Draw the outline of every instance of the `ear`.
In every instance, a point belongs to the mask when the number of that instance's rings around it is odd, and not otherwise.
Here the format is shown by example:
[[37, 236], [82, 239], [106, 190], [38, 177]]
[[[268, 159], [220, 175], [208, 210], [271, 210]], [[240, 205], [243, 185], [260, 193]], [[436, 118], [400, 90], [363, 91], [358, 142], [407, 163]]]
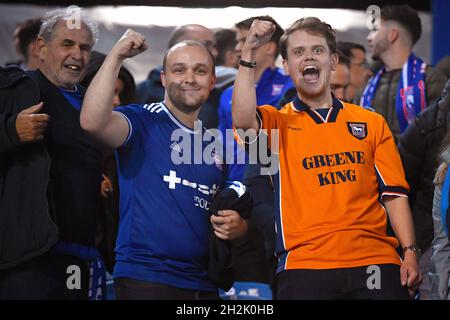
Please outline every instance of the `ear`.
[[336, 67], [339, 62], [339, 59], [338, 54], [334, 53], [332, 54], [331, 55], [331, 70], [334, 71], [336, 70]]
[[277, 48], [277, 44], [275, 42], [271, 41], [266, 44], [266, 53], [272, 56], [276, 56], [275, 55]]
[[45, 60], [46, 57], [48, 52], [47, 53], [48, 49], [46, 41], [41, 37], [38, 37], [36, 41], [36, 46], [38, 54], [40, 60]]
[[282, 63], [284, 71], [285, 71], [285, 74], [289, 75], [289, 68], [287, 59], [283, 59]]
[[225, 52], [225, 60], [224, 58], [225, 65], [230, 66], [235, 66], [236, 64], [236, 55], [234, 51], [235, 50], [229, 50]]
[[210, 90], [211, 92], [214, 88], [216, 83], [216, 75], [214, 74], [211, 78], [210, 86]]
[[388, 32], [388, 39], [389, 43], [393, 43], [399, 38], [400, 34], [400, 30], [396, 28], [391, 28]]
[[161, 70], [160, 72], [160, 76], [163, 87], [166, 88], [166, 80], [164, 70]]

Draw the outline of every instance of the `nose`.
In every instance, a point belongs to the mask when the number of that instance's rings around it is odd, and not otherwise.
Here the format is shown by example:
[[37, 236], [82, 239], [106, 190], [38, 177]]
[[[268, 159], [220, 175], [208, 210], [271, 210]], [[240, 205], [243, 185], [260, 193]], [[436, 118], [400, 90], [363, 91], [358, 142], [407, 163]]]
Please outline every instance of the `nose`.
[[307, 49], [306, 51], [305, 49], [305, 61], [310, 61], [315, 59], [314, 55], [312, 50]]
[[76, 45], [72, 47], [72, 50], [71, 54], [72, 58], [79, 61], [82, 60], [82, 51], [80, 47]]
[[235, 48], [236, 53], [239, 54], [240, 54], [241, 51], [243, 46], [243, 42], [241, 41], [237, 41]]
[[190, 69], [186, 71], [184, 81], [185, 83], [192, 84], [195, 82], [195, 76], [194, 78], [195, 72], [192, 70]]

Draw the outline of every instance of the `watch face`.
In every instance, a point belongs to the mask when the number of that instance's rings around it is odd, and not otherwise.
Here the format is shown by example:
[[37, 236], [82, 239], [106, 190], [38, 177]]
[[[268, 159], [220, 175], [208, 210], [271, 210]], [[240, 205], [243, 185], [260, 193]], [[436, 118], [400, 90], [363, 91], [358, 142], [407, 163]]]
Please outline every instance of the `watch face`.
[[415, 244], [411, 244], [413, 245], [410, 245], [404, 248], [404, 252], [409, 249], [410, 250], [418, 257], [420, 257], [421, 253], [421, 251], [420, 247]]

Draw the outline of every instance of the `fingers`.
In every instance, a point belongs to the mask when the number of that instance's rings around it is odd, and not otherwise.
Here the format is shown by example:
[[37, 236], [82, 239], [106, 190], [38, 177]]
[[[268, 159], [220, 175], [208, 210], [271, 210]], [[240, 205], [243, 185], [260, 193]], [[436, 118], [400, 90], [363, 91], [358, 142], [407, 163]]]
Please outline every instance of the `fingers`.
[[145, 45], [145, 40], [146, 40], [144, 36], [137, 32], [134, 32], [133, 30], [132, 37], [132, 38], [134, 41], [133, 49], [137, 49], [144, 45]]
[[232, 222], [232, 219], [228, 217], [224, 217], [213, 215], [211, 217], [211, 222], [216, 225], [219, 225], [228, 224]]
[[246, 221], [239, 216], [238, 212], [231, 210], [224, 210], [218, 212], [219, 216], [212, 215], [210, 218], [215, 235], [221, 239], [230, 240], [244, 236], [247, 231], [248, 226]]
[[213, 225], [213, 230], [216, 236], [221, 239], [225, 240], [229, 240], [230, 239], [232, 235], [232, 231], [230, 226], [226, 224], [220, 224], [222, 225], [214, 224], [213, 222], [212, 227]]
[[118, 50], [118, 54], [124, 58], [128, 57], [132, 57], [146, 50], [147, 46], [145, 42], [146, 41], [145, 37], [141, 34], [129, 28], [122, 37], [117, 44]]
[[33, 114], [38, 112], [42, 109], [43, 105], [43, 102], [41, 102], [28, 108], [23, 110], [21, 113], [24, 114]]
[[408, 273], [407, 285], [409, 288], [413, 288], [422, 282], [422, 278], [421, 274], [414, 270], [410, 270]]
[[263, 45], [269, 42], [275, 29], [275, 25], [269, 21], [259, 20], [255, 19], [252, 24], [249, 32], [247, 35], [245, 43], [243, 49], [244, 52], [248, 50], [253, 51], [259, 49]]
[[402, 265], [400, 269], [400, 278], [402, 286], [405, 286], [407, 283], [408, 273], [408, 269]]
[[50, 117], [49, 115], [40, 113], [42, 114], [34, 114], [30, 115], [31, 118], [33, 122], [40, 122], [47, 123], [49, 121]]
[[110, 191], [107, 181], [103, 180], [101, 183], [101, 193], [102, 197], [107, 198]]
[[225, 234], [220, 232], [216, 230], [214, 230], [214, 234], [220, 239], [224, 240], [228, 240], [228, 238]]
[[220, 210], [222, 211], [218, 211], [218, 214], [220, 215], [212, 215], [211, 218], [211, 222], [219, 225], [222, 224], [228, 224], [233, 222], [234, 221], [235, 221], [238, 216], [238, 215], [235, 211], [229, 210]]
[[413, 289], [422, 282], [422, 276], [419, 271], [418, 268], [408, 264], [408, 265], [403, 264], [400, 269], [400, 274], [401, 282], [402, 286], [406, 286], [409, 288]]
[[44, 138], [44, 133], [48, 122], [50, 118], [47, 114], [39, 114], [33, 113], [39, 111], [42, 107], [43, 103], [39, 104], [31, 107], [19, 113], [16, 119], [16, 130], [19, 137], [20, 141], [25, 142], [29, 142], [41, 140]]
[[272, 22], [268, 21], [258, 20], [254, 20], [254, 23], [253, 21], [252, 26], [254, 25], [255, 34], [259, 37], [271, 36], [272, 34], [275, 30], [275, 26]]

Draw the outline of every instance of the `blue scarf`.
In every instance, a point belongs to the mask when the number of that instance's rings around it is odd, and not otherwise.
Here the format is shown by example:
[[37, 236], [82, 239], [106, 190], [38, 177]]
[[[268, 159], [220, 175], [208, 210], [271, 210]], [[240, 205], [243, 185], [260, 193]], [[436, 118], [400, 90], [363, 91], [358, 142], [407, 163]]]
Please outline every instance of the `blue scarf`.
[[[400, 128], [400, 132], [402, 132], [407, 128], [409, 124], [413, 122], [415, 117], [426, 107], [425, 76], [426, 63], [420, 58], [411, 53], [408, 59], [402, 67], [402, 74], [398, 88], [396, 99], [396, 112]], [[375, 76], [370, 79], [365, 89], [361, 98], [360, 105], [371, 110], [373, 101], [380, 78], [385, 71], [384, 66]]]

